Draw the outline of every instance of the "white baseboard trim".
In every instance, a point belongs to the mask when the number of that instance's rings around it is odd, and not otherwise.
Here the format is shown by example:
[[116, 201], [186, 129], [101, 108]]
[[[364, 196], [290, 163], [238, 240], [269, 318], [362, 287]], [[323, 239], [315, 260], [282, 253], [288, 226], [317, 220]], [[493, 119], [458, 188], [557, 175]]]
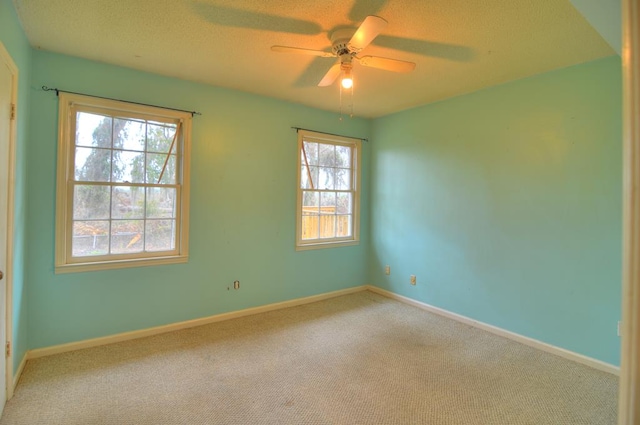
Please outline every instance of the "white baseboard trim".
[[18, 368], [13, 377], [13, 382], [12, 384], [14, 392], [17, 385], [24, 369], [29, 356], [29, 352], [26, 352], [23, 356]]
[[261, 313], [307, 304], [366, 290], [368, 286], [358, 286], [341, 290], [275, 303], [216, 315], [160, 326], [101, 337], [80, 341], [29, 350], [25, 358], [32, 359], [67, 352], [141, 338], [203, 325]]
[[534, 348], [589, 366], [595, 369], [619, 376], [621, 370], [617, 366], [570, 351], [535, 339], [531, 338], [491, 325], [415, 300], [371, 285], [366, 285], [366, 289], [370, 291], [402, 302], [419, 308], [489, 332], [515, 341]]

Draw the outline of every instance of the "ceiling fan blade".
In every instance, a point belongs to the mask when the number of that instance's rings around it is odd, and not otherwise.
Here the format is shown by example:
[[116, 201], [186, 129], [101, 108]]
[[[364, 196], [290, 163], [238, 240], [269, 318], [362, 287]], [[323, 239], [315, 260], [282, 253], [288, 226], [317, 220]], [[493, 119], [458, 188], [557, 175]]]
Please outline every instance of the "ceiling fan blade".
[[274, 45], [276, 46], [271, 46], [271, 50], [275, 52], [287, 53], [302, 54], [315, 56], [332, 58], [336, 56], [333, 53], [316, 50], [292, 47]]
[[317, 87], [319, 81], [327, 71], [327, 59], [320, 57], [311, 57], [310, 60], [303, 71], [299, 74], [297, 78], [293, 83], [293, 87], [298, 88], [302, 88]]
[[365, 56], [356, 59], [360, 62], [359, 63], [365, 66], [381, 69], [394, 72], [407, 73], [412, 71], [416, 68], [416, 63], [404, 61], [386, 58], [373, 56]]
[[377, 16], [369, 15], [363, 22], [349, 41], [349, 46], [357, 52], [365, 48], [387, 25], [387, 21]]
[[339, 63], [335, 63], [329, 70], [318, 84], [319, 87], [323, 87], [331, 85], [337, 78], [340, 75], [341, 71], [341, 64]]

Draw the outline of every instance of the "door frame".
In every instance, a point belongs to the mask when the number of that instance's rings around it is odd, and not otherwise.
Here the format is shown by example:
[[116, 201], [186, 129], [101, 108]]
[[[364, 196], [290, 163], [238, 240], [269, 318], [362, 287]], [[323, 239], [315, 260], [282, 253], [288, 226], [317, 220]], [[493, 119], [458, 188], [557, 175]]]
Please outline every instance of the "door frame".
[[621, 365], [619, 391], [619, 402], [618, 421], [619, 425], [640, 425], [640, 0], [622, 0], [622, 31], [623, 99], [623, 268]]
[[[9, 139], [8, 195], [7, 228], [7, 248], [6, 252], [7, 262], [5, 274], [6, 286], [6, 329], [5, 333], [6, 337], [6, 341], [11, 343], [11, 349], [5, 359], [6, 372], [5, 377], [6, 395], [7, 401], [13, 397], [14, 387], [15, 387], [13, 369], [13, 356], [15, 349], [13, 342], [13, 270], [14, 226], [14, 215], [16, 156], [16, 146], [17, 122], [18, 114], [17, 110], [18, 80], [18, 68], [1, 41], [0, 42], [0, 60], [7, 65], [12, 75], [11, 102], [15, 107], [15, 116], [10, 120]], [[5, 347], [0, 347], [1, 352], [5, 350]], [[0, 400], [3, 404], [5, 401]]]

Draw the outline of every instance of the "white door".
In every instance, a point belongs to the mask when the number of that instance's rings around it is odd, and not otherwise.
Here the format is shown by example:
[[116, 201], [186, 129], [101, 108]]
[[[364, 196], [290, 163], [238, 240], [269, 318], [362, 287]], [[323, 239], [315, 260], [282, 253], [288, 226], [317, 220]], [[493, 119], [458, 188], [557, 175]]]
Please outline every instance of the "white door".
[[[7, 269], [7, 231], [9, 179], [9, 153], [12, 89], [12, 73], [0, 55], [0, 272], [4, 275]], [[4, 350], [6, 343], [6, 275], [0, 279], [0, 353], [0, 407], [1, 416], [6, 400], [6, 364]]]

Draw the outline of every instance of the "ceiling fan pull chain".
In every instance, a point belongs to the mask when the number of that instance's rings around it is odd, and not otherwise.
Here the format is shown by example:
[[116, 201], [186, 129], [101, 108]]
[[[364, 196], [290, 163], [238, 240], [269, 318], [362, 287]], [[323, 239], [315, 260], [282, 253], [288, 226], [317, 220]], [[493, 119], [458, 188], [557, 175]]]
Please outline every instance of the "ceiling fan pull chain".
[[350, 90], [351, 97], [350, 102], [350, 118], [353, 118], [354, 96], [354, 86], [352, 86]]
[[340, 113], [339, 120], [342, 121], [343, 121], [342, 107], [343, 107], [342, 94], [342, 86], [343, 85], [339, 84], [339, 115]]

